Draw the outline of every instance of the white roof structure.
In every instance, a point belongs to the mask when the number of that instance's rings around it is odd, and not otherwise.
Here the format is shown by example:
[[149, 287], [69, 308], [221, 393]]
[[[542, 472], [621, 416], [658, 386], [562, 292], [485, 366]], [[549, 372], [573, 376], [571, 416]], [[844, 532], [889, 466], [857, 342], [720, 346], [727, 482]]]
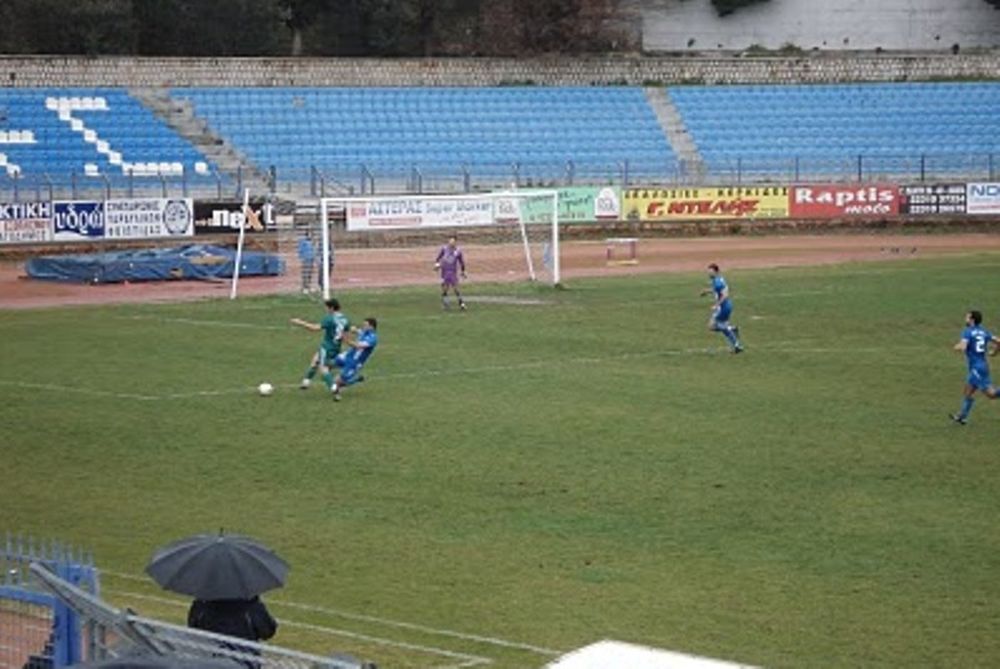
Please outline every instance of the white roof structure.
[[749, 665], [739, 664], [611, 640], [603, 640], [573, 651], [546, 665], [544, 669], [754, 669]]

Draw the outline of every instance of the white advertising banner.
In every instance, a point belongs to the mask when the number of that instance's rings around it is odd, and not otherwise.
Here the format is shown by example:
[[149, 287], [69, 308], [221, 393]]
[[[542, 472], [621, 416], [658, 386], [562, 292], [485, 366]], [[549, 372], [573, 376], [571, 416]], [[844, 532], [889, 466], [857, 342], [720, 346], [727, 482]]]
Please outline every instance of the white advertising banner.
[[105, 202], [104, 211], [105, 239], [126, 239], [180, 237], [194, 236], [193, 206], [191, 198], [143, 198], [141, 199], [112, 199]]
[[351, 201], [346, 204], [347, 230], [378, 230], [478, 226], [488, 226], [494, 224], [492, 198], [484, 196], [468, 198], [432, 198], [406, 197]]
[[966, 214], [1000, 214], [1000, 183], [967, 183], [966, 206]]
[[53, 240], [53, 231], [51, 217], [51, 203], [46, 201], [34, 201], [30, 202], [0, 202], [0, 244], [31, 243], [49, 242]]

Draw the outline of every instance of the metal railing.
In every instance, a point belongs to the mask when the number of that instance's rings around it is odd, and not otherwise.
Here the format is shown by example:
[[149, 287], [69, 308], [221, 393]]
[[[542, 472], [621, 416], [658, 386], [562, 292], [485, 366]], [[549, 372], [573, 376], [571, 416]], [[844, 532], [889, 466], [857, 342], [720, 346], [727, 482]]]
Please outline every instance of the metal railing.
[[240, 172], [232, 176], [215, 173], [196, 177], [180, 176], [137, 176], [130, 174], [113, 176], [104, 174], [90, 175], [82, 173], [75, 173], [52, 175], [46, 173], [36, 174], [0, 175], [0, 201], [100, 199], [148, 197], [185, 197], [222, 199], [241, 195], [245, 180]]
[[707, 174], [716, 177], [711, 183], [732, 184], [818, 182], [870, 182], [883, 180], [910, 183], [973, 180], [993, 181], [1000, 178], [1000, 153], [873, 154], [859, 154], [825, 157], [792, 157], [779, 159], [735, 157], [710, 161], [706, 166]]
[[313, 166], [306, 168], [279, 168], [272, 166], [258, 171], [267, 177], [262, 180], [239, 170], [231, 174], [216, 173], [199, 176], [150, 177], [71, 174], [57, 177], [46, 175], [0, 175], [0, 201], [129, 197], [185, 197], [220, 199], [241, 197], [244, 188], [291, 199], [345, 195], [412, 193], [452, 193], [486, 191], [513, 187], [554, 187], [574, 185], [617, 185], [623, 187], [701, 185], [740, 185], [807, 182], [869, 182], [882, 180], [905, 183], [1000, 179], [1000, 153], [942, 153], [846, 154], [822, 157], [792, 156], [778, 158], [735, 155], [687, 163], [665, 158], [662, 165], [650, 168], [648, 163], [639, 164], [626, 158], [610, 162], [572, 160], [544, 167], [519, 162], [464, 164], [450, 166], [415, 163], [404, 167], [364, 164], [348, 167]]
[[256, 669], [357, 669], [358, 663], [304, 653], [269, 644], [262, 644], [188, 628], [136, 615], [130, 611], [115, 608], [91, 594], [58, 577], [41, 564], [31, 564], [30, 571], [46, 589], [72, 609], [85, 624], [98, 628], [101, 632], [94, 637], [103, 641], [90, 649], [88, 659], [95, 660], [143, 655], [176, 657], [207, 662], [226, 660]]

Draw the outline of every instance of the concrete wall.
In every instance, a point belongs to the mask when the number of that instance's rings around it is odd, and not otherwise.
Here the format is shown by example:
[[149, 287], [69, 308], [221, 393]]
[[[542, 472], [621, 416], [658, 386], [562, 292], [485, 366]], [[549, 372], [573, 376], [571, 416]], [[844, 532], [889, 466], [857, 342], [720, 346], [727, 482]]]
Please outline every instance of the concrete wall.
[[1000, 46], [1000, 12], [983, 0], [773, 0], [743, 9], [725, 17], [719, 18], [709, 0], [646, 0], [641, 6], [643, 49], [648, 52], [713, 50], [720, 49], [741, 50], [753, 45], [774, 49], [790, 43], [805, 49], [841, 50], [846, 49], [872, 50], [878, 47], [888, 50], [945, 50], [958, 43], [962, 48]]
[[1000, 51], [983, 54], [890, 56], [869, 54], [807, 55], [801, 57], [631, 58], [561, 58], [530, 60], [504, 59], [412, 59], [408, 60], [330, 59], [164, 59], [36, 57], [0, 57], [0, 86], [131, 86], [135, 87], [200, 86], [475, 86], [531, 83], [538, 85], [572, 85], [670, 83], [782, 83], [925, 80], [955, 78], [1000, 79]]

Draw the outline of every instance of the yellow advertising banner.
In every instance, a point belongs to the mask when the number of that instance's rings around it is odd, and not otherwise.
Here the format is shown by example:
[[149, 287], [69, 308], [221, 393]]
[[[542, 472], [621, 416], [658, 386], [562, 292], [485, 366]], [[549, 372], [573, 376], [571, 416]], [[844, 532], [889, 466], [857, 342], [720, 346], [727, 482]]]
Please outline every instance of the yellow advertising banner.
[[624, 190], [623, 209], [626, 220], [651, 221], [670, 221], [728, 219], [787, 218], [789, 214], [789, 188], [785, 186], [768, 186], [764, 187], [703, 187], [681, 188], [637, 188]]

